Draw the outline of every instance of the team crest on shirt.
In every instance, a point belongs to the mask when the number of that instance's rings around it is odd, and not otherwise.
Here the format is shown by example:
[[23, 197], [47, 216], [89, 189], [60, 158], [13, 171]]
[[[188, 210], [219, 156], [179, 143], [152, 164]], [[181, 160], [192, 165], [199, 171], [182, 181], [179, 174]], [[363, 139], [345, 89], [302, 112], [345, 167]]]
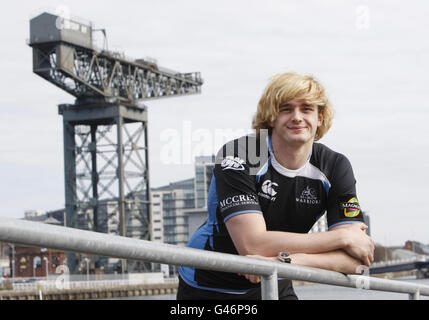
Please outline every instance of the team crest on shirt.
[[243, 165], [245, 162], [244, 160], [239, 158], [239, 157], [228, 156], [224, 158], [221, 164], [222, 170], [232, 169], [233, 170], [243, 170], [245, 169]]
[[313, 188], [309, 186], [307, 186], [301, 193], [300, 197], [298, 197], [296, 198], [296, 202], [306, 204], [316, 204], [316, 205], [321, 203], [321, 201], [318, 196], [317, 191]]
[[350, 218], [358, 216], [360, 214], [361, 210], [357, 197], [353, 195], [349, 195], [342, 198], [339, 205], [340, 207], [340, 211], [342, 211], [345, 217], [349, 217]]

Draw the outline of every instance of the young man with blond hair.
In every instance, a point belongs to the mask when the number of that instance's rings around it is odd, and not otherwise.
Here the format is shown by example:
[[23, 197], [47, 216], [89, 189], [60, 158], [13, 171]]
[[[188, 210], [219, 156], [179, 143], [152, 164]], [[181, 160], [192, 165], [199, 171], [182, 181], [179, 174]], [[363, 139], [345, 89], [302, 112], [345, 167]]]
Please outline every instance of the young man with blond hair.
[[[333, 109], [321, 84], [311, 76], [294, 73], [283, 73], [272, 77], [259, 102], [253, 124], [256, 134], [239, 138], [228, 143], [219, 151], [209, 193], [207, 222], [197, 230], [190, 240], [187, 246], [206, 250], [252, 256], [347, 273], [356, 273], [362, 265], [369, 266], [373, 260], [374, 246], [372, 239], [367, 235], [356, 193], [355, 180], [351, 165], [346, 157], [315, 141], [320, 140], [332, 125]], [[260, 277], [253, 275], [242, 275], [184, 267], [180, 267], [178, 299], [261, 299]], [[279, 283], [279, 299], [297, 299], [290, 280], [282, 279]], [[326, 211], [329, 231], [309, 234], [308, 232], [314, 224]]]

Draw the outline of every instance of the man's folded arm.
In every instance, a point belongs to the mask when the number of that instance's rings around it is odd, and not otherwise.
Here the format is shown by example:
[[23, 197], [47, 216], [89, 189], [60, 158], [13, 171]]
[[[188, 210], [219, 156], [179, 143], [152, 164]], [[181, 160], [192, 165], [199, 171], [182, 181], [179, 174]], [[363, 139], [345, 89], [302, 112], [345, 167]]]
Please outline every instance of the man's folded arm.
[[286, 251], [290, 253], [319, 253], [332, 251], [341, 249], [347, 245], [343, 230], [337, 230], [326, 232], [306, 234], [277, 231], [267, 231], [265, 221], [263, 215], [255, 212], [256, 213], [247, 213], [233, 216], [225, 222], [226, 226], [236, 248], [240, 255], [248, 255], [277, 256], [280, 251]]

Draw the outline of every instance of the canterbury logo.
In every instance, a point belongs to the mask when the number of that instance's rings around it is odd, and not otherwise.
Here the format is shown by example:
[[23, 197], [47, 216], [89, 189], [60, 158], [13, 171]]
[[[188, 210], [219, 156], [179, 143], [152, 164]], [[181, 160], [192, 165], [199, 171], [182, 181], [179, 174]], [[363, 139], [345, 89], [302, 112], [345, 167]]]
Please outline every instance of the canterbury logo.
[[269, 180], [267, 180], [262, 184], [261, 188], [264, 193], [271, 196], [275, 196], [277, 192], [278, 191], [275, 191], [273, 187], [275, 186], [276, 188], [278, 185], [278, 184], [273, 182]]
[[243, 165], [243, 164], [245, 161], [237, 157], [229, 156], [227, 156], [222, 162], [221, 164], [222, 170], [232, 169], [233, 170], [243, 170], [245, 169]]

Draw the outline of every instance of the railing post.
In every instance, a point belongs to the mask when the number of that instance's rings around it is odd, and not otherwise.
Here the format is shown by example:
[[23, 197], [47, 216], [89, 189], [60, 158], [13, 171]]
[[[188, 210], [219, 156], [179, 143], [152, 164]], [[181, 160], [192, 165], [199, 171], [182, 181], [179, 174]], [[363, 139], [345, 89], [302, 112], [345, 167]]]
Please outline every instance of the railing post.
[[277, 270], [275, 269], [271, 275], [267, 276], [262, 276], [261, 279], [261, 292], [262, 300], [277, 300], [279, 299], [278, 294], [278, 283]]
[[417, 291], [413, 293], [409, 293], [409, 300], [419, 300], [420, 298], [420, 292], [418, 289]]

